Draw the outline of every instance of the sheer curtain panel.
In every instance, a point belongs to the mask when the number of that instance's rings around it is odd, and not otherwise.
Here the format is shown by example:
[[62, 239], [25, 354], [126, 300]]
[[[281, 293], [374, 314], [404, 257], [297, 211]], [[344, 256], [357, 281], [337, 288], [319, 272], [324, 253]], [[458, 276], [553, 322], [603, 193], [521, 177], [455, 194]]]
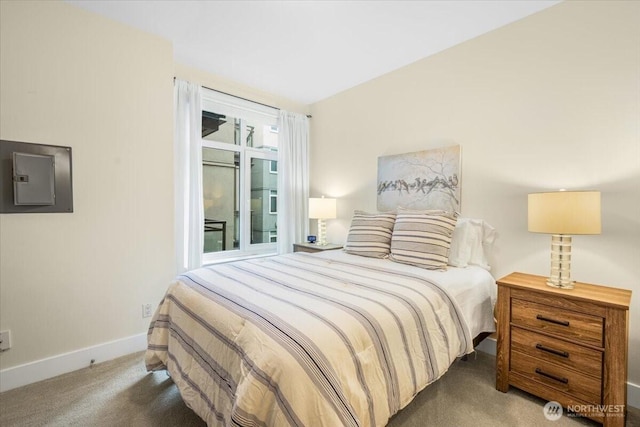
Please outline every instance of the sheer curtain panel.
[[202, 198], [202, 152], [201, 148], [202, 122], [202, 88], [198, 85], [176, 79], [174, 85], [174, 118], [175, 122], [174, 149], [175, 191], [175, 228], [176, 264], [178, 273], [200, 267], [202, 263], [202, 255], [204, 243], [204, 212]]
[[293, 252], [293, 243], [305, 241], [308, 232], [309, 160], [309, 119], [304, 115], [288, 112], [281, 110], [279, 115], [278, 168], [279, 191], [278, 198], [278, 219], [277, 223], [278, 233], [278, 254]]

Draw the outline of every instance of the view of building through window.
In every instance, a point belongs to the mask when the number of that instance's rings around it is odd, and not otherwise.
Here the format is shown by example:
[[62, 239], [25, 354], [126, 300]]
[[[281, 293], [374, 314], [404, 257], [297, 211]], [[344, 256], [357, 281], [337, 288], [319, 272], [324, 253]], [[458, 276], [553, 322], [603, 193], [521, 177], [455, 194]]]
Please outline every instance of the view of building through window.
[[236, 152], [204, 147], [202, 155], [203, 161], [203, 197], [205, 222], [204, 227], [204, 252], [215, 252], [239, 248], [239, 223], [240, 189], [239, 185], [240, 169], [240, 153]]
[[204, 255], [232, 251], [246, 252], [258, 245], [265, 244], [274, 251], [277, 240], [277, 169], [278, 128], [272, 123], [252, 117], [231, 117], [220, 112], [202, 110], [202, 148], [204, 224]]

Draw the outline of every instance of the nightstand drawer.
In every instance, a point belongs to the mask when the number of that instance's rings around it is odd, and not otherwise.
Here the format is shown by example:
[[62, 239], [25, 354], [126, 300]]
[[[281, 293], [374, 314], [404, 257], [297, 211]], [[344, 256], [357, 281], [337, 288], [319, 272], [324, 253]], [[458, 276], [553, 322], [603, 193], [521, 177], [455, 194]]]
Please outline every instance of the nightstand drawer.
[[554, 363], [560, 366], [576, 370], [594, 377], [600, 380], [602, 373], [602, 362], [603, 352], [533, 332], [516, 327], [512, 327], [511, 334], [511, 347], [513, 351], [517, 351], [547, 362]]
[[566, 369], [516, 351], [512, 351], [511, 356], [511, 370], [545, 385], [569, 394], [584, 401], [597, 405], [601, 403], [601, 384], [600, 380], [577, 372], [569, 369]]
[[576, 340], [580, 343], [590, 344], [599, 347], [603, 347], [603, 318], [566, 310], [557, 307], [541, 305], [534, 302], [512, 298], [511, 317], [511, 322], [516, 325], [519, 325], [572, 340]]

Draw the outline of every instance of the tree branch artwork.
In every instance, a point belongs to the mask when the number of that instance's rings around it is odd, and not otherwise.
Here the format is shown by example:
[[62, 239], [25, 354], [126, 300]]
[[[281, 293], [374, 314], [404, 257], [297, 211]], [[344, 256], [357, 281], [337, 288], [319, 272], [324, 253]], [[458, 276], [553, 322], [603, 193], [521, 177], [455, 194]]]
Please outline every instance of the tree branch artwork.
[[460, 211], [460, 145], [404, 154], [378, 157], [378, 183], [377, 187], [378, 201], [378, 211], [390, 211], [400, 207], [412, 209], [436, 209]]

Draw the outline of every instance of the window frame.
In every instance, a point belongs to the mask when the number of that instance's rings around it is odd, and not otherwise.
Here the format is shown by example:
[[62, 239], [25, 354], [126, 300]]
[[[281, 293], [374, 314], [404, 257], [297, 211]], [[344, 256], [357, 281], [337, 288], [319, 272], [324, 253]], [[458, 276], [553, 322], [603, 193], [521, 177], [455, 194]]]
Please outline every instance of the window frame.
[[[275, 255], [277, 251], [277, 242], [259, 243], [251, 243], [251, 166], [252, 158], [274, 162], [278, 162], [278, 154], [276, 150], [250, 147], [247, 140], [247, 122], [258, 119], [257, 123], [277, 127], [278, 115], [279, 110], [211, 90], [203, 89], [202, 110], [230, 116], [240, 120], [240, 144], [234, 144], [202, 138], [200, 140], [200, 149], [209, 148], [235, 152], [239, 153], [240, 158], [239, 189], [239, 248], [222, 251], [205, 253], [203, 246], [202, 251], [203, 265], [265, 255]], [[245, 117], [240, 116], [244, 110], [246, 113]]]
[[[270, 190], [269, 199], [269, 214], [273, 214], [277, 215], [278, 211], [277, 209], [278, 201], [277, 190]], [[273, 210], [274, 202], [273, 204], [272, 199], [275, 199], [275, 210]]]

